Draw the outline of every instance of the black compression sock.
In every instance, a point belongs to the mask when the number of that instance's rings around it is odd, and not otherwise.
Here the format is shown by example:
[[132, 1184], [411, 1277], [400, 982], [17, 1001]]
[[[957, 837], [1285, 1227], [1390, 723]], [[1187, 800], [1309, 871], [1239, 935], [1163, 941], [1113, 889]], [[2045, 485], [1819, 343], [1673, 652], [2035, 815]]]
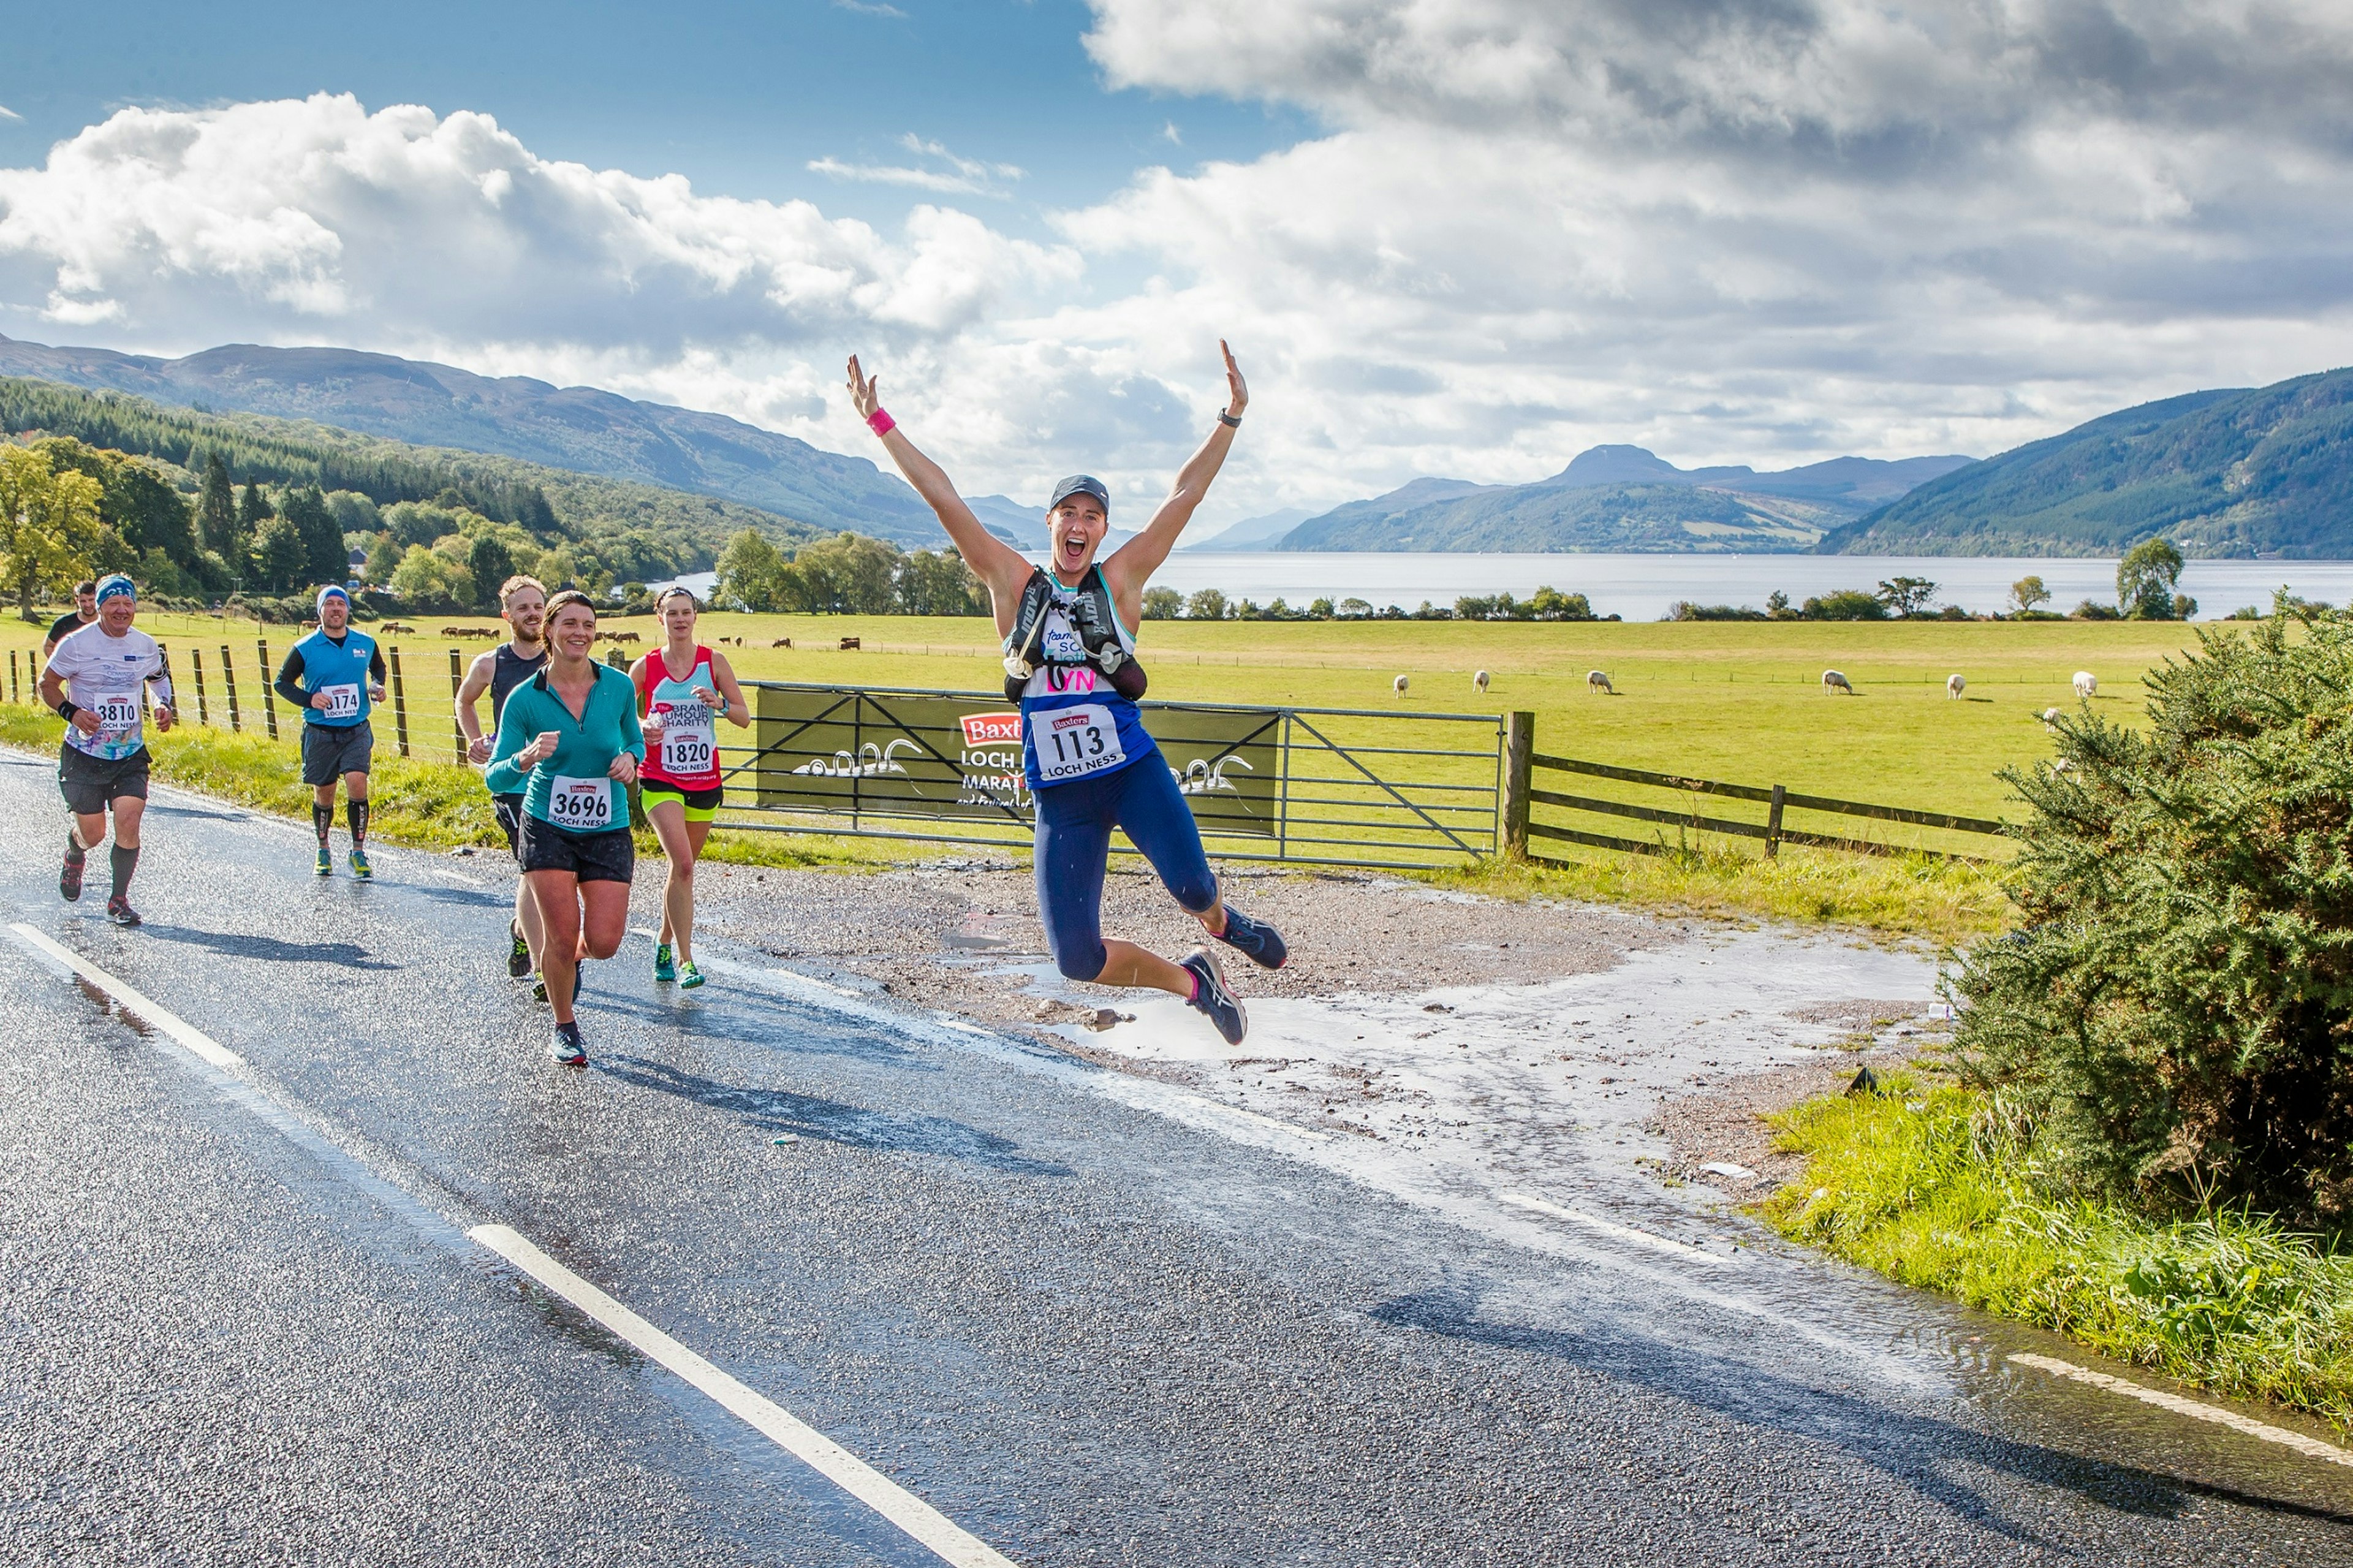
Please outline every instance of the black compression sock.
[[363, 845], [365, 837], [369, 813], [369, 803], [364, 800], [346, 800], [346, 819], [354, 847]]
[[86, 847], [80, 844], [76, 828], [69, 827], [66, 853], [67, 859], [78, 864], [83, 861], [87, 853]]
[[314, 802], [312, 814], [315, 832], [320, 845], [323, 847], [327, 845], [333, 818], [333, 808], [332, 804], [322, 805]]
[[141, 852], [137, 847], [126, 847], [117, 844], [111, 850], [112, 897], [120, 899], [126, 895]]

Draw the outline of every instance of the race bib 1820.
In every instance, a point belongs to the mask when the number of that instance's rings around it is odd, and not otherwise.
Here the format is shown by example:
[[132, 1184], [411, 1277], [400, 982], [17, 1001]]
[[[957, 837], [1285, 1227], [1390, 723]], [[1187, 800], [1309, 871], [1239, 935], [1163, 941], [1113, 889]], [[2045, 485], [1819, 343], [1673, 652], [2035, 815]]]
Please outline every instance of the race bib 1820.
[[709, 708], [698, 703], [690, 708], [672, 708], [666, 712], [660, 740], [660, 771], [674, 776], [696, 776], [712, 771], [715, 749], [715, 725]]
[[613, 826], [615, 786], [610, 779], [560, 776], [553, 778], [548, 799], [548, 819], [553, 826], [577, 832], [603, 831]]
[[325, 707], [320, 710], [323, 717], [331, 720], [355, 719], [360, 711], [360, 689], [356, 683], [341, 683], [322, 687], [319, 693], [328, 699]]
[[1068, 781], [1122, 765], [1126, 761], [1116, 721], [1108, 708], [1094, 703], [1036, 711], [1028, 718], [1040, 779], [1049, 784]]

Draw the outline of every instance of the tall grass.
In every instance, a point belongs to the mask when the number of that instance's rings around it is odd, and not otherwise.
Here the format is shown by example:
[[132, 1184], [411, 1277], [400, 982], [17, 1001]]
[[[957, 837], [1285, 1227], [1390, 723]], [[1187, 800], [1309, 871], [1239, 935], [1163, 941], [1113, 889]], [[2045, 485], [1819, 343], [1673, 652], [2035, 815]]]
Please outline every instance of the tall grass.
[[2109, 1356], [2226, 1394], [2268, 1398], [2353, 1430], [2353, 1260], [2324, 1241], [2242, 1213], [2218, 1210], [2166, 1221], [2056, 1194], [1998, 1097], [1896, 1072], [1876, 1095], [1817, 1099], [1778, 1118], [1781, 1147], [1808, 1155], [1807, 1173], [1766, 1202], [1762, 1213], [1778, 1232], [1905, 1284], [1947, 1293], [1974, 1306], [2063, 1333]]

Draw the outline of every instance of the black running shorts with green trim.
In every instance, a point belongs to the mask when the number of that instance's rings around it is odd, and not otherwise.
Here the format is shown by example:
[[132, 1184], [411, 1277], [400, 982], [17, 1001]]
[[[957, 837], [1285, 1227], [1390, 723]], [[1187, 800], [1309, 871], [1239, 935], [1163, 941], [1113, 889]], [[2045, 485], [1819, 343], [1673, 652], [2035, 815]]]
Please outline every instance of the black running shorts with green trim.
[[611, 881], [628, 883], [634, 877], [635, 844], [628, 827], [620, 827], [584, 834], [562, 828], [526, 814], [522, 820], [518, 858], [523, 871], [553, 870], [572, 872], [579, 882]]
[[305, 722], [301, 746], [303, 783], [315, 787], [332, 784], [349, 773], [368, 773], [372, 758], [373, 736], [371, 724], [364, 719], [356, 724], [342, 727]]
[[97, 759], [71, 746], [61, 747], [58, 778], [68, 810], [80, 816], [103, 814], [111, 801], [122, 798], [147, 799], [149, 791], [150, 753], [143, 745], [121, 758]]

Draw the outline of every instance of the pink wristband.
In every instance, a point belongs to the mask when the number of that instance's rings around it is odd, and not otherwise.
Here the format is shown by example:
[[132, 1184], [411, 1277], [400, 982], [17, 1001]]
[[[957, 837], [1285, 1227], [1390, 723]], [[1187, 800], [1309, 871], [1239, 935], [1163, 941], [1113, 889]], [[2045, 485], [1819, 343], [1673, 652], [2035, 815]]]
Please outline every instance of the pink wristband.
[[896, 422], [887, 412], [879, 407], [867, 420], [869, 426], [878, 437], [884, 436], [896, 427]]

